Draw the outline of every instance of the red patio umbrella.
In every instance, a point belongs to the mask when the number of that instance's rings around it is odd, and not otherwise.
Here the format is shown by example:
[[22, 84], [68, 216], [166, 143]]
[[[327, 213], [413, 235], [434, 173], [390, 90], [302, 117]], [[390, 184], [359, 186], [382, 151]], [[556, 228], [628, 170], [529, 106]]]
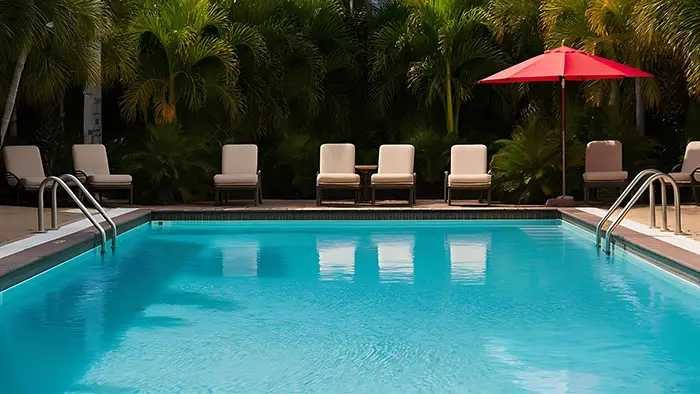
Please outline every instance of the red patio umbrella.
[[494, 83], [545, 82], [561, 82], [562, 92], [562, 186], [563, 190], [562, 195], [566, 196], [566, 161], [565, 156], [566, 142], [565, 82], [607, 79], [620, 79], [626, 77], [654, 77], [652, 75], [632, 67], [628, 66], [578, 50], [562, 46], [556, 49], [545, 51], [545, 53], [525, 61], [479, 81], [481, 84]]

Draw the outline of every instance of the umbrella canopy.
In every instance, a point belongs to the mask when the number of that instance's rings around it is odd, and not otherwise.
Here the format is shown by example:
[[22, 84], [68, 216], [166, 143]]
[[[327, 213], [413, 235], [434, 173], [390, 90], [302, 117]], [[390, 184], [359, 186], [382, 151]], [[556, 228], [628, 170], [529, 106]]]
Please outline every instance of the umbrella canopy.
[[578, 50], [564, 46], [548, 51], [543, 54], [525, 61], [479, 81], [480, 84], [495, 84], [529, 82], [561, 82], [562, 94], [562, 196], [566, 196], [566, 135], [565, 90], [566, 81], [580, 81], [610, 79], [620, 79], [626, 77], [653, 77], [653, 75], [629, 66], [625, 65]]
[[652, 75], [632, 67], [628, 66], [578, 50], [563, 46], [556, 49], [546, 51], [545, 53], [525, 61], [479, 81], [479, 83], [507, 83], [530, 82], [554, 82], [564, 79], [570, 81], [580, 81], [606, 79], [620, 79], [626, 77], [654, 77]]

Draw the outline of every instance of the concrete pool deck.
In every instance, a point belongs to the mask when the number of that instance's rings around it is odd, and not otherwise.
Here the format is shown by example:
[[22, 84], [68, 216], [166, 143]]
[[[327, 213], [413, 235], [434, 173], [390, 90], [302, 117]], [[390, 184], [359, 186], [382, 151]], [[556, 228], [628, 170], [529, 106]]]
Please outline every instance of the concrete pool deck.
[[[559, 217], [591, 230], [605, 211], [599, 208], [577, 208], [561, 209], [532, 206], [494, 204], [490, 207], [473, 202], [450, 206], [440, 200], [419, 200], [412, 208], [398, 202], [373, 205], [365, 204], [338, 203], [317, 207], [313, 200], [267, 200], [257, 207], [239, 202], [224, 206], [203, 203], [183, 205], [119, 208], [110, 208], [107, 213], [116, 221], [120, 233], [150, 220], [201, 220], [312, 219], [555, 219]], [[59, 208], [59, 230], [37, 235], [37, 208], [0, 206], [0, 290], [60, 263], [54, 256], [59, 255], [65, 260], [99, 245], [97, 232], [76, 208]], [[683, 205], [683, 230], [687, 235], [677, 236], [648, 228], [649, 208], [641, 205], [631, 212], [615, 233], [615, 246], [647, 257], [670, 267], [672, 272], [700, 283], [700, 235], [700, 207]], [[26, 271], [13, 281], [6, 278], [16, 271]], [[673, 210], [670, 206], [669, 227], [673, 228]], [[47, 212], [44, 217], [48, 228], [51, 215]], [[660, 223], [660, 211], [657, 215], [657, 223]], [[100, 223], [103, 218], [96, 216]]]

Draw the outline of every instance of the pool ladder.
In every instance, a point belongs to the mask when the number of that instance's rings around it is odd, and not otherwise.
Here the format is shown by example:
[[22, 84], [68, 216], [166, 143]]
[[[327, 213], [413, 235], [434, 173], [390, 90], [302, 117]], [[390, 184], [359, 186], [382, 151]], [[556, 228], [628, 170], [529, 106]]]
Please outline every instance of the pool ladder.
[[596, 228], [596, 246], [600, 247], [602, 235], [602, 228], [615, 211], [638, 184], [644, 180], [644, 183], [640, 186], [627, 204], [613, 221], [605, 233], [605, 244], [603, 250], [605, 253], [610, 254], [611, 237], [612, 232], [617, 228], [627, 214], [644, 192], [647, 187], [649, 188], [650, 212], [650, 227], [657, 228], [656, 223], [655, 198], [653, 182], [657, 180], [661, 183], [661, 204], [662, 208], [661, 225], [661, 231], [669, 231], [667, 221], [667, 213], [666, 180], [670, 183], [674, 192], [675, 224], [675, 229], [674, 234], [682, 235], [681, 224], [680, 195], [678, 186], [675, 180], [668, 174], [655, 169], [646, 169], [639, 173], [621, 194], [599, 222]]
[[106, 213], [102, 207], [88, 191], [82, 183], [74, 176], [70, 174], [65, 174], [58, 176], [49, 176], [40, 184], [38, 199], [38, 232], [42, 233], [46, 231], [44, 225], [44, 192], [49, 183], [53, 182], [51, 196], [51, 226], [50, 230], [57, 230], [57, 190], [59, 185], [75, 203], [100, 234], [101, 240], [101, 254], [105, 254], [106, 238], [106, 233], [104, 227], [98, 223], [90, 213], [86, 207], [65, 182], [65, 180], [72, 181], [87, 198], [111, 227], [111, 249], [115, 251], [116, 247], [117, 227], [113, 221]]

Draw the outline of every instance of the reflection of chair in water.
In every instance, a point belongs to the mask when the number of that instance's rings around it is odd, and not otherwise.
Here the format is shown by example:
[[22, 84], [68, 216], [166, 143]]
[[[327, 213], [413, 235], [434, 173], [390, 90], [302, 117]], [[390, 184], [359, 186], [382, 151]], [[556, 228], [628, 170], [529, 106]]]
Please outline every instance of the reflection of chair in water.
[[487, 256], [491, 236], [479, 234], [465, 235], [452, 235], [447, 237], [447, 242], [449, 246], [452, 281], [465, 283], [478, 284], [485, 284]]
[[413, 235], [384, 235], [380, 236], [375, 236], [371, 239], [377, 248], [380, 281], [400, 281], [405, 280], [412, 281], [414, 272], [414, 248], [415, 240]]
[[354, 274], [355, 266], [355, 253], [357, 246], [356, 240], [343, 240], [323, 239], [319, 238], [316, 242], [319, 261], [321, 279], [329, 280], [344, 279], [351, 279]]
[[229, 241], [216, 242], [216, 247], [220, 249], [222, 254], [222, 275], [228, 277], [248, 277], [257, 275], [258, 264], [260, 247], [258, 241], [248, 240], [233, 240]]

